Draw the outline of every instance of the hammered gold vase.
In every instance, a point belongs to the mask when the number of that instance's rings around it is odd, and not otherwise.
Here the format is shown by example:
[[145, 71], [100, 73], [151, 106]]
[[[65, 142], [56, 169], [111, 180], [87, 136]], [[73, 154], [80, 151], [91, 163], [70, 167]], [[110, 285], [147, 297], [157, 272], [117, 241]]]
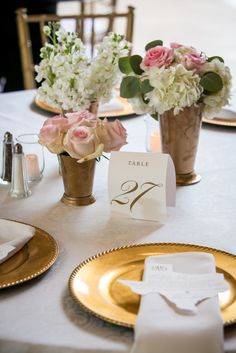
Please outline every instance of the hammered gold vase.
[[184, 108], [180, 113], [174, 116], [173, 110], [165, 112], [164, 114], [160, 116], [160, 132], [161, 136], [162, 152], [170, 154], [174, 162], [176, 174], [176, 185], [189, 185], [197, 183], [201, 180], [201, 176], [195, 173], [194, 167], [195, 163], [202, 120], [203, 104]]
[[61, 201], [67, 205], [74, 206], [82, 206], [91, 204], [95, 202], [95, 199], [92, 193], [93, 189], [93, 185], [95, 169], [96, 160], [94, 159], [82, 163], [78, 163], [76, 159], [71, 157], [67, 155], [60, 154], [59, 157], [60, 161], [61, 173], [63, 181], [64, 187], [64, 193]]

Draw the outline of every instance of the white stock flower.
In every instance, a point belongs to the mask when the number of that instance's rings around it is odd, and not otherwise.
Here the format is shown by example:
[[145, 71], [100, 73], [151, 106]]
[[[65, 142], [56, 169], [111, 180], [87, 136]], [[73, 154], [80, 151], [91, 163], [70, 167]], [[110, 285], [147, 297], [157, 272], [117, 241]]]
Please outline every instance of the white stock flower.
[[[41, 50], [41, 55], [42, 59], [39, 65], [35, 67], [37, 73], [36, 80], [39, 82], [43, 81], [38, 91], [39, 98], [45, 101], [54, 107], [61, 108], [65, 110], [75, 110], [87, 109], [92, 101], [104, 102], [109, 101], [112, 95], [112, 90], [119, 82], [121, 73], [118, 68], [118, 61], [121, 56], [127, 55], [130, 45], [123, 37], [115, 33], [111, 33], [103, 39], [102, 43], [97, 46], [97, 55], [90, 63], [85, 54], [86, 48], [75, 32], [67, 32], [54, 23], [51, 27], [44, 29], [54, 43], [46, 43]], [[53, 36], [53, 27], [56, 30]]]
[[115, 33], [111, 33], [107, 36], [105, 36], [102, 42], [96, 46], [97, 53], [96, 57], [92, 60], [90, 68], [90, 73], [87, 79], [86, 84], [86, 88], [90, 94], [90, 101], [99, 101], [103, 103], [107, 102], [111, 99], [112, 95], [112, 88], [119, 84], [121, 74], [118, 67], [118, 61], [120, 57], [127, 55], [130, 48], [130, 44], [125, 40], [124, 40], [122, 36]]
[[59, 42], [64, 42], [62, 41], [66, 40], [67, 36], [67, 32], [62, 28], [59, 28], [59, 30], [55, 32], [55, 33], [57, 37]]
[[156, 112], [148, 105], [150, 104], [145, 104], [141, 96], [139, 95], [133, 98], [128, 99], [129, 103], [132, 105], [133, 109], [136, 114], [143, 114], [147, 113], [149, 114], [153, 114]]
[[167, 110], [174, 109], [175, 116], [181, 110], [185, 107], [189, 107], [198, 101], [202, 92], [202, 89], [199, 83], [201, 78], [192, 71], [187, 70], [181, 65], [177, 65], [175, 66], [171, 66], [167, 68], [161, 67], [163, 68], [154, 67], [149, 69], [147, 73], [150, 83], [154, 88], [153, 90], [145, 95], [145, 98], [150, 100], [149, 105], [153, 111], [159, 114], [163, 114]]
[[45, 25], [43, 29], [44, 34], [48, 36], [50, 35], [51, 31], [50, 27]]

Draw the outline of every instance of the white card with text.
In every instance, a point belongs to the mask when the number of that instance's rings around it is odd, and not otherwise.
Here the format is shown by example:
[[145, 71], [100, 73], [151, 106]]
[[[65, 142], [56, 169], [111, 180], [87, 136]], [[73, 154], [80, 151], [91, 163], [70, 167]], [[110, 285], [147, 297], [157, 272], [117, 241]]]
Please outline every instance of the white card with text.
[[175, 172], [173, 162], [168, 154], [156, 153], [122, 152], [112, 152], [109, 164], [109, 177], [108, 179], [109, 195], [112, 211], [131, 218], [149, 220], [163, 222], [166, 218], [167, 210], [167, 206], [175, 206], [176, 185]]

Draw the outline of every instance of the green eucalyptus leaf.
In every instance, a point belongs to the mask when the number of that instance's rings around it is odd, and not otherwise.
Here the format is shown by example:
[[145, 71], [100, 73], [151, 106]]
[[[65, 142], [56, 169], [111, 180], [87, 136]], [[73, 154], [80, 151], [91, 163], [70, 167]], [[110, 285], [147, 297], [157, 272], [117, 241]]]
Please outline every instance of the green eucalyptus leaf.
[[144, 94], [141, 93], [141, 96], [143, 103], [148, 104], [149, 104], [150, 100], [150, 99], [145, 97]]
[[140, 75], [144, 72], [140, 67], [140, 65], [143, 59], [142, 58], [140, 55], [132, 55], [130, 58], [130, 65], [132, 69], [135, 74]]
[[145, 46], [145, 50], [147, 51], [152, 48], [158, 46], [163, 46], [163, 41], [161, 40], [155, 40], [151, 42], [150, 42]]
[[132, 69], [130, 65], [130, 59], [127, 55], [126, 57], [121, 57], [118, 62], [119, 68], [121, 72], [128, 75], [131, 71], [132, 73]]
[[204, 74], [200, 81], [200, 83], [208, 95], [209, 94], [216, 93], [220, 91], [223, 87], [223, 82], [221, 78], [217, 73], [209, 71]]
[[159, 119], [159, 114], [157, 113], [153, 113], [155, 114], [151, 114], [152, 118], [153, 118], [158, 121]]
[[224, 61], [222, 57], [218, 56], [214, 56], [210, 57], [206, 60], [209, 62], [214, 61], [212, 60], [217, 59], [221, 62], [224, 63]]
[[148, 79], [147, 79], [141, 82], [141, 84], [140, 89], [141, 87], [141, 91], [144, 95], [145, 94], [152, 91], [152, 90], [155, 88], [151, 86]]
[[137, 77], [131, 76], [130, 76], [123, 78], [123, 79], [120, 86], [120, 93], [121, 97], [128, 98], [132, 98], [136, 96], [140, 91], [140, 85], [139, 80]]

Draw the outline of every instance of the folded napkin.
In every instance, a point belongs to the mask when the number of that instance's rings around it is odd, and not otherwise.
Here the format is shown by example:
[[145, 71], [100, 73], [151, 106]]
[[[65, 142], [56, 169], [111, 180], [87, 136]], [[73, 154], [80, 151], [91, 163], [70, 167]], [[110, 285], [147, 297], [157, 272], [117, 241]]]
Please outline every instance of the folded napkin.
[[114, 97], [107, 103], [103, 104], [99, 106], [99, 113], [111, 112], [116, 111], [123, 110], [124, 106], [116, 97]]
[[[135, 341], [130, 353], [223, 353], [223, 325], [217, 295], [208, 298], [201, 301], [197, 305], [197, 311], [187, 310], [180, 309], [185, 300], [179, 301], [175, 304], [164, 295], [154, 292], [142, 296], [139, 311], [135, 327]], [[150, 257], [146, 259], [144, 271], [144, 281], [149, 281], [155, 278], [153, 271], [154, 266], [160, 266], [164, 270], [190, 274], [215, 274], [215, 269], [214, 258], [211, 254], [195, 252], [197, 253], [182, 253]]]
[[223, 120], [223, 119], [231, 121], [232, 119], [232, 121], [236, 121], [236, 110], [234, 110], [231, 108], [223, 108], [220, 112], [215, 114], [214, 117], [214, 118], [218, 119], [216, 118]]
[[0, 264], [5, 261], [13, 255], [23, 247], [33, 236], [35, 232], [35, 228], [31, 226], [22, 224], [17, 222], [1, 219], [0, 220]]

